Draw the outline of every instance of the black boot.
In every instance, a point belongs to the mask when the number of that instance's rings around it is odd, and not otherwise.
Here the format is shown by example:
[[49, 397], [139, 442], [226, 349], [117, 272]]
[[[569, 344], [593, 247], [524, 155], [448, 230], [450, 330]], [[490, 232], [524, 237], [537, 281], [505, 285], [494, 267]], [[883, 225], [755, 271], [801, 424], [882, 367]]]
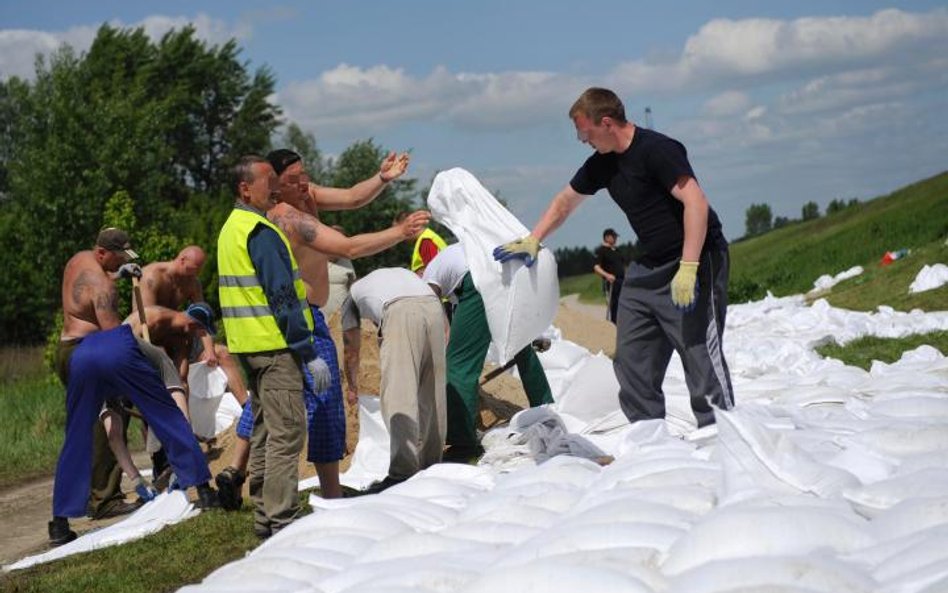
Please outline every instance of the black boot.
[[205, 483], [196, 487], [198, 497], [198, 501], [194, 504], [197, 508], [206, 510], [220, 508], [221, 504], [216, 491], [210, 487], [208, 483]]
[[48, 522], [48, 533], [50, 546], [54, 547], [62, 545], [74, 540], [77, 538], [77, 534], [71, 530], [67, 518], [63, 517], [53, 517], [52, 521]]
[[246, 478], [245, 472], [229, 466], [220, 472], [215, 478], [221, 507], [226, 510], [239, 510], [243, 502], [241, 494], [243, 485]]

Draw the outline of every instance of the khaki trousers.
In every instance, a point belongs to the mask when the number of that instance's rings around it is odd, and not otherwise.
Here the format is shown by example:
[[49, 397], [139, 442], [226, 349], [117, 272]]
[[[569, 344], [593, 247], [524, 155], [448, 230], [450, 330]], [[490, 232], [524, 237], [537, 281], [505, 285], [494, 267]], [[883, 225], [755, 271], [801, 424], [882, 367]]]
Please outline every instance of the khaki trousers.
[[391, 454], [388, 476], [397, 479], [406, 479], [425, 468], [441, 461], [446, 432], [445, 368], [445, 316], [439, 300], [433, 296], [402, 298], [388, 305], [384, 311], [380, 332], [382, 339], [380, 354], [381, 378], [381, 412], [390, 434]]
[[248, 377], [254, 415], [249, 462], [249, 493], [254, 506], [254, 525], [257, 532], [275, 533], [293, 521], [299, 514], [298, 483], [299, 479], [298, 460], [304, 445], [306, 433], [306, 412], [303, 397], [303, 379], [300, 361], [288, 350], [274, 351], [239, 355]]

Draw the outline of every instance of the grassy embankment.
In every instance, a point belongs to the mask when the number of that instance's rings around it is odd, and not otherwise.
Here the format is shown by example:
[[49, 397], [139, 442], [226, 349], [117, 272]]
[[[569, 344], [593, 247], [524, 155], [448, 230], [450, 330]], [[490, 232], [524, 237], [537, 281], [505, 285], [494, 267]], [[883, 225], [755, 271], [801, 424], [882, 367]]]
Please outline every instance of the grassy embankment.
[[[868, 311], [884, 304], [899, 309], [948, 310], [948, 287], [909, 296], [908, 286], [924, 264], [948, 262], [948, 246], [943, 245], [948, 231], [948, 174], [944, 174], [842, 212], [805, 223], [799, 223], [732, 246], [732, 303], [761, 298], [767, 289], [779, 296], [807, 292], [820, 275], [838, 273], [858, 264], [864, 267], [866, 273], [837, 285], [824, 297], [835, 306]], [[168, 592], [200, 579], [220, 565], [237, 558], [255, 546], [248, 507], [238, 513], [208, 513], [137, 542], [77, 556], [0, 577], [0, 592]], [[0, 356], [0, 414], [8, 428], [0, 432], [0, 480], [4, 484], [51, 472], [61, 442], [64, 417], [61, 385], [47, 377], [39, 361], [42, 354], [13, 351]], [[862, 339], [842, 347], [826, 346], [821, 353], [867, 369], [870, 360], [895, 361], [905, 351], [924, 343], [948, 353], [948, 331], [896, 340]], [[604, 303], [599, 279], [592, 274], [562, 280], [562, 294], [579, 293], [584, 302]], [[883, 268], [877, 265], [885, 250], [912, 248], [912, 255]]]

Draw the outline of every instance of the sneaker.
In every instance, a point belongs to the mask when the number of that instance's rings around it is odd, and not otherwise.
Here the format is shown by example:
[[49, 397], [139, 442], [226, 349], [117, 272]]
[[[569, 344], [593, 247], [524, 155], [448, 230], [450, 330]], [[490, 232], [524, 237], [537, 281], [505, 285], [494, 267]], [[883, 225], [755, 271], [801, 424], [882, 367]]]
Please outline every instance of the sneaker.
[[200, 509], [207, 510], [219, 508], [222, 507], [217, 492], [206, 483], [196, 487], [198, 499], [195, 503], [195, 507]]
[[254, 527], [254, 533], [258, 539], [262, 540], [266, 540], [272, 536], [272, 530], [268, 527], [256, 525]]
[[391, 487], [404, 482], [407, 478], [394, 478], [390, 476], [386, 476], [383, 480], [377, 481], [368, 486], [363, 492], [366, 494], [377, 494]]
[[120, 516], [134, 512], [144, 504], [142, 501], [128, 502], [121, 498], [116, 498], [103, 503], [98, 510], [91, 515], [91, 519], [96, 520], [106, 519]]
[[241, 492], [246, 478], [245, 472], [229, 466], [220, 472], [215, 478], [221, 507], [227, 510], [239, 510], [243, 503]]
[[67, 518], [63, 517], [54, 517], [52, 521], [48, 522], [48, 528], [49, 542], [51, 547], [56, 547], [67, 543], [76, 539], [78, 534], [71, 530]]

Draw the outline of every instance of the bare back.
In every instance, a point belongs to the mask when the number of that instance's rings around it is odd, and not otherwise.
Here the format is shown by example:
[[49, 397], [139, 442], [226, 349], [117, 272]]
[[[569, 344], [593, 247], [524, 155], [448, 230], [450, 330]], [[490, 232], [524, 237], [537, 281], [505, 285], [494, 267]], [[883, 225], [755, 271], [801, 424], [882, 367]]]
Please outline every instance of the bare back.
[[[141, 288], [143, 304], [147, 307], [158, 305], [174, 310], [180, 309], [185, 303], [203, 300], [202, 291], [199, 280], [195, 277], [184, 277], [173, 274], [172, 262], [156, 262], [145, 266], [142, 270]], [[133, 302], [133, 311], [138, 309]]]
[[283, 230], [288, 239], [300, 270], [301, 276], [306, 286], [308, 302], [321, 307], [325, 306], [329, 295], [328, 255], [313, 248], [307, 243], [312, 241], [319, 229], [320, 224], [315, 216], [303, 213], [287, 203], [281, 202], [268, 212], [268, 218]]
[[112, 329], [121, 323], [118, 313], [118, 299], [114, 281], [98, 262], [92, 250], [78, 252], [68, 261], [63, 274], [62, 297], [64, 320], [61, 339], [69, 339], [83, 337], [96, 331]]

